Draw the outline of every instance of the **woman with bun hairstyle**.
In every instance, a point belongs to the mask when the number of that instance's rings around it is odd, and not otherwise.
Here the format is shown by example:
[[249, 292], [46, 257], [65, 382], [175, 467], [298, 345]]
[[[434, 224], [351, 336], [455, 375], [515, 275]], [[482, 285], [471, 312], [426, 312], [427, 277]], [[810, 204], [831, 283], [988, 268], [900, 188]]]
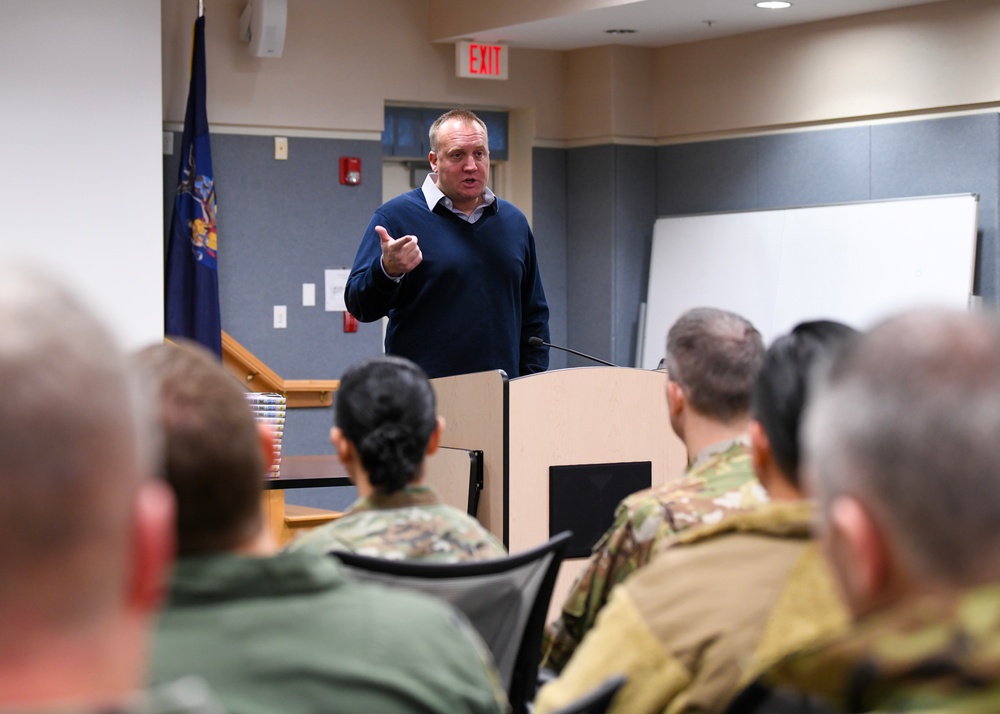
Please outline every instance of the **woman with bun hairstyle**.
[[435, 394], [423, 370], [408, 360], [388, 355], [365, 359], [349, 368], [343, 375], [336, 396], [336, 415], [330, 438], [360, 497], [341, 518], [311, 531], [291, 542], [289, 549], [309, 548], [324, 552], [349, 551], [363, 555], [386, 558], [454, 562], [496, 559], [507, 555], [502, 543], [469, 514], [441, 502], [433, 488], [422, 483], [425, 457], [435, 452], [446, 422], [436, 412]]

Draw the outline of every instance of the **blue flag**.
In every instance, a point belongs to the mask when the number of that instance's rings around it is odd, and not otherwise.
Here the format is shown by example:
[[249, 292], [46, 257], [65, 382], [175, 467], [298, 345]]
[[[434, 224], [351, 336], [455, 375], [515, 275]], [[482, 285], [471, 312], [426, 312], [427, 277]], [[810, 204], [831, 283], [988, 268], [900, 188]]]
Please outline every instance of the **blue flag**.
[[168, 243], [165, 270], [165, 334], [194, 339], [221, 356], [221, 327], [217, 263], [216, 202], [206, 106], [206, 77], [204, 17], [199, 17], [195, 24], [190, 85], [181, 148], [181, 163]]

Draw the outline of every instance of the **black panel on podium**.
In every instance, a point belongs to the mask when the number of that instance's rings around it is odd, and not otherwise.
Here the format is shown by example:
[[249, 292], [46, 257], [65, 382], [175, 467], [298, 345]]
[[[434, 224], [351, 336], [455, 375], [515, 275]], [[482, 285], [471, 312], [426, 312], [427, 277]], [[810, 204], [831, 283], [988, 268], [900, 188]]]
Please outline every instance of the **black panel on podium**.
[[565, 556], [569, 558], [588, 557], [593, 546], [599, 538], [612, 524], [615, 506], [626, 496], [651, 486], [652, 465], [650, 461], [634, 462], [549, 466], [549, 530], [553, 534], [568, 530], [574, 533]]

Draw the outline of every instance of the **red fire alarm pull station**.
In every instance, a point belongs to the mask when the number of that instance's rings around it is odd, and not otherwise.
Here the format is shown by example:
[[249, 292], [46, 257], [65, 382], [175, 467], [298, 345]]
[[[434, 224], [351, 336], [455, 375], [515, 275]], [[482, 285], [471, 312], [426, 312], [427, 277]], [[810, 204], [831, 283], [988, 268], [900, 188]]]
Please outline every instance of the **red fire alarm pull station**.
[[357, 185], [361, 183], [361, 160], [357, 157], [340, 157], [340, 183], [346, 185]]
[[358, 329], [358, 320], [349, 312], [345, 311], [343, 314], [343, 329], [344, 333], [356, 333]]

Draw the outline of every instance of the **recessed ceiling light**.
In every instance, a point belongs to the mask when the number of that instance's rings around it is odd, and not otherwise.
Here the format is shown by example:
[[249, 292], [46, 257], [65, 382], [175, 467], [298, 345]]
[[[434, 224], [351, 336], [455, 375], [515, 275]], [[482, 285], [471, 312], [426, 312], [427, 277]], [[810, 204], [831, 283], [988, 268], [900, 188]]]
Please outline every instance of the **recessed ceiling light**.
[[635, 34], [637, 31], [634, 29], [625, 29], [611, 29], [605, 30], [606, 34], [620, 35], [631, 34]]
[[775, 0], [767, 0], [767, 1], [756, 2], [756, 7], [764, 9], [783, 9], [791, 6], [791, 2]]

